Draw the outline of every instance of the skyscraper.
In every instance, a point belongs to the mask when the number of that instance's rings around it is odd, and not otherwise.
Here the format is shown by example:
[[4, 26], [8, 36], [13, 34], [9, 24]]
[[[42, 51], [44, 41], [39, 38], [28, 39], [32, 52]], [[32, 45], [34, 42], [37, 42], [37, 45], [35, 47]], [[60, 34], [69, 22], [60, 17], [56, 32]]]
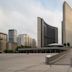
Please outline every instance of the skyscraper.
[[13, 50], [14, 52], [17, 46], [17, 31], [14, 29], [10, 29], [8, 32], [8, 38], [9, 40], [7, 45], [8, 49], [9, 50]]
[[69, 43], [72, 47], [72, 8], [68, 5], [66, 1], [63, 3], [63, 16], [62, 29], [62, 34], [63, 32], [62, 36], [62, 40], [63, 44], [66, 43], [66, 44]]
[[58, 28], [48, 25], [42, 18], [38, 17], [37, 20], [37, 29], [38, 27], [37, 31], [38, 35], [37, 33], [38, 41], [38, 47], [43, 47], [48, 46], [48, 44], [54, 43], [58, 43]]
[[12, 43], [12, 42], [16, 43], [17, 41], [17, 31], [14, 29], [10, 29], [8, 33], [9, 37], [9, 42]]

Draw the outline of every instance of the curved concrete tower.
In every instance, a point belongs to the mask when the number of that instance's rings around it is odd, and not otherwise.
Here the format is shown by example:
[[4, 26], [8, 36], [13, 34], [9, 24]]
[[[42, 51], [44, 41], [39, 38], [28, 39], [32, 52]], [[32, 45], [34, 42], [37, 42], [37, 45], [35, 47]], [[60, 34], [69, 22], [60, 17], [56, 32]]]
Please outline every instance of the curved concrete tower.
[[48, 25], [42, 18], [38, 17], [37, 20], [37, 30], [38, 44], [38, 48], [40, 48], [48, 46], [48, 44], [57, 43], [58, 43], [58, 28]]

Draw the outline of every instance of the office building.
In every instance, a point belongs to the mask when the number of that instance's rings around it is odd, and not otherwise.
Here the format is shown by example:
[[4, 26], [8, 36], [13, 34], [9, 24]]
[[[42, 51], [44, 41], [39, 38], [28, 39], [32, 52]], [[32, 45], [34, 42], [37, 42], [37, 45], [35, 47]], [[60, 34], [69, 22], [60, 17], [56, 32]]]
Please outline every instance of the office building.
[[7, 44], [8, 51], [9, 50], [13, 50], [14, 52], [17, 46], [17, 31], [14, 29], [10, 29], [8, 32], [8, 40], [9, 40]]
[[37, 20], [37, 35], [38, 39], [37, 37], [38, 41], [38, 48], [48, 46], [48, 44], [54, 43], [58, 43], [58, 28], [48, 25], [42, 18], [38, 17]]
[[28, 46], [31, 47], [32, 45], [32, 38], [27, 34], [20, 34], [17, 39], [18, 46], [22, 46], [20, 45], [24, 46]]
[[66, 1], [63, 3], [63, 16], [62, 29], [62, 41], [63, 45], [65, 42], [66, 44], [69, 43], [71, 47], [72, 45], [72, 8], [68, 5]]
[[17, 31], [14, 29], [10, 29], [8, 33], [9, 35], [9, 42], [12, 43], [16, 43], [17, 41]]
[[3, 33], [0, 32], [0, 52], [3, 52], [7, 47], [7, 34]]

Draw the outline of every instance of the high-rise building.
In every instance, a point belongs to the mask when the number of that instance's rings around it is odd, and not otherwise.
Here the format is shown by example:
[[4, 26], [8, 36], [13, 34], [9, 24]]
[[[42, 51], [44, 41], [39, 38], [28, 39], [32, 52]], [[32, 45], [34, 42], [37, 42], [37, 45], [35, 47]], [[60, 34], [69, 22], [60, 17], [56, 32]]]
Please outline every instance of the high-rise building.
[[66, 44], [69, 43], [72, 47], [72, 8], [68, 5], [66, 1], [63, 3], [63, 16], [62, 29], [62, 34], [63, 32], [62, 37], [62, 41], [63, 45], [65, 42]]
[[0, 32], [0, 52], [3, 52], [7, 47], [7, 34], [3, 33]]
[[8, 32], [8, 40], [9, 40], [7, 44], [8, 50], [13, 50], [14, 52], [17, 46], [17, 31], [14, 29], [10, 29]]
[[17, 31], [14, 29], [10, 29], [8, 33], [9, 35], [9, 42], [12, 43], [16, 43], [17, 41]]
[[48, 25], [42, 18], [38, 17], [37, 20], [37, 29], [38, 27], [37, 31], [38, 35], [37, 33], [38, 39], [38, 45], [39, 49], [41, 47], [49, 46], [47, 45], [53, 43], [58, 43], [58, 28]]
[[18, 46], [22, 46], [20, 45], [27, 46], [32, 46], [32, 39], [29, 35], [25, 34], [20, 34], [17, 39]]

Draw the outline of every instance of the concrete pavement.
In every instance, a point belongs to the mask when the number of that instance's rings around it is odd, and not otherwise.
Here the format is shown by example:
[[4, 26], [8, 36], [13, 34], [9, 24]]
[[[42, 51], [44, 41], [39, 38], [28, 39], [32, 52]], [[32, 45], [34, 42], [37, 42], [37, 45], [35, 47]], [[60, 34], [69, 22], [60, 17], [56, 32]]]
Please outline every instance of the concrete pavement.
[[[46, 65], [45, 62], [45, 56], [50, 54], [44, 53], [43, 54], [41, 53], [39, 54], [0, 54], [0, 72], [72, 72], [72, 67], [71, 69], [70, 65], [62, 65], [60, 63], [64, 63], [64, 61], [62, 59], [58, 62], [54, 64], [60, 64], [60, 65]], [[64, 60], [66, 57], [66, 62], [68, 60], [69, 61], [66, 56], [65, 58], [64, 56]], [[69, 54], [66, 55], [69, 57]], [[61, 62], [62, 60], [63, 62]]]

